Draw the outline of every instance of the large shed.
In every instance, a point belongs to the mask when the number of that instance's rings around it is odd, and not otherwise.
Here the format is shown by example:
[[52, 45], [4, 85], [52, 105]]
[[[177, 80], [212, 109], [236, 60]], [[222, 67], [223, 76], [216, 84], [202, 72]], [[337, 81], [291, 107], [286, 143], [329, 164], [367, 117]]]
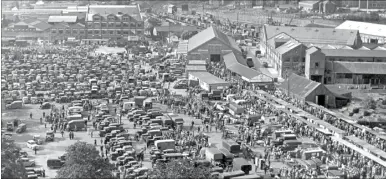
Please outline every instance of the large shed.
[[288, 94], [288, 90], [290, 96], [304, 103], [307, 101], [323, 106], [328, 107], [336, 108], [336, 95], [333, 93], [327, 88], [322, 84], [308, 79], [304, 77], [295, 74], [291, 74], [287, 80], [282, 83], [279, 87], [281, 89], [286, 93]]
[[192, 80], [198, 80], [199, 82], [200, 87], [207, 91], [217, 90], [221, 90], [226, 88], [226, 87], [230, 86], [230, 84], [224, 80], [215, 76], [208, 72], [192, 72], [190, 73], [189, 74], [189, 79]]

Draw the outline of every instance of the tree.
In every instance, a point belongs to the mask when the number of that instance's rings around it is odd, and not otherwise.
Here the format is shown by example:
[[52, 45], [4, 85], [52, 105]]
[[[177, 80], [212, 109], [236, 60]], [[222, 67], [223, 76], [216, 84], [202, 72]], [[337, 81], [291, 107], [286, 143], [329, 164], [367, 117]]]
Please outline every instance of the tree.
[[17, 179], [22, 178], [27, 178], [27, 174], [25, 168], [19, 159], [20, 159], [20, 150], [21, 150], [18, 146], [14, 145], [16, 144], [11, 140], [3, 138], [1, 142], [1, 178], [13, 178]]
[[99, 154], [97, 150], [94, 145], [88, 144], [85, 142], [77, 142], [66, 149], [66, 161], [64, 165], [57, 173], [56, 178], [113, 178], [112, 174], [113, 166], [109, 162], [104, 160]]
[[157, 178], [182, 179], [180, 178], [189, 179], [207, 179], [211, 178], [210, 172], [210, 168], [209, 167], [205, 167], [205, 168], [201, 166], [195, 167], [193, 163], [185, 159], [181, 160], [177, 160], [171, 161], [167, 163], [160, 163], [155, 166], [152, 171], [149, 172], [149, 177], [153, 178]]

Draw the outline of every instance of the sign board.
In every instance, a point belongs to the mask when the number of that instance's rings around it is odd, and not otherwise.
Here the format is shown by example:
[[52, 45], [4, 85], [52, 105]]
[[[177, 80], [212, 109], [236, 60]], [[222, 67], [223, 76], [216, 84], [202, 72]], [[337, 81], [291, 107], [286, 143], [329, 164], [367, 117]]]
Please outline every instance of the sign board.
[[128, 41], [139, 41], [139, 37], [137, 36], [128, 36]]

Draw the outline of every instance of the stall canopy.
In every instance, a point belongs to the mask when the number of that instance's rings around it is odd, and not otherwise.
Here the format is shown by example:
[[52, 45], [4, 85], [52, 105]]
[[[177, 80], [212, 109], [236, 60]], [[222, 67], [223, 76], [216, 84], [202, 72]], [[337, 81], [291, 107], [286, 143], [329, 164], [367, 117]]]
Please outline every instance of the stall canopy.
[[263, 74], [258, 71], [248, 67], [239, 63], [237, 59], [237, 55], [234, 55], [236, 54], [232, 52], [224, 56], [224, 62], [227, 69], [241, 76], [244, 81], [255, 83], [264, 83], [271, 82], [274, 80], [271, 78]]
[[110, 54], [125, 53], [126, 51], [126, 49], [124, 48], [109, 47], [105, 46], [102, 46], [98, 48], [95, 51], [96, 54]]

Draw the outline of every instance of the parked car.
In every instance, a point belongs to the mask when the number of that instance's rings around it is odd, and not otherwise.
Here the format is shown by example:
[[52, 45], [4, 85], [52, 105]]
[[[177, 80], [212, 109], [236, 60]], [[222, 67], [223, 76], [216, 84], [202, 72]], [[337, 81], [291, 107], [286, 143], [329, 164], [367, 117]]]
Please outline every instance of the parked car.
[[24, 167], [34, 167], [35, 165], [35, 161], [33, 160], [28, 159], [30, 158], [21, 158], [21, 162], [22, 162]]
[[39, 145], [33, 140], [29, 140], [28, 142], [27, 140], [27, 147], [34, 150], [35, 148], [38, 149], [39, 149]]

